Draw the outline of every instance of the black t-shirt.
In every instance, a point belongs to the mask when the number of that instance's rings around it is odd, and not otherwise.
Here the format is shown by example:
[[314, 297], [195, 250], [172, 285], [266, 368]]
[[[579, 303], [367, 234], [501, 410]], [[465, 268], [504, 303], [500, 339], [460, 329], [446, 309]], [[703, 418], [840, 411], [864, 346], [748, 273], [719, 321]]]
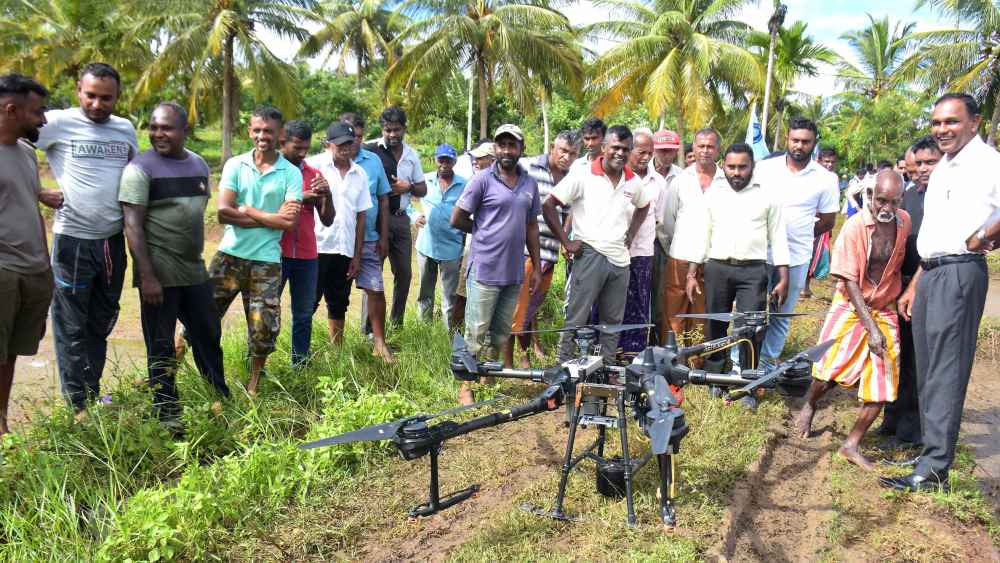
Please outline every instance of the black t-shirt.
[[901, 206], [910, 216], [912, 224], [911, 232], [906, 241], [906, 251], [903, 264], [901, 270], [903, 275], [909, 277], [914, 275], [919, 265], [920, 257], [917, 251], [916, 241], [921, 225], [924, 213], [924, 198], [926, 191], [918, 191], [915, 186], [904, 191]]
[[[397, 178], [397, 160], [388, 147], [383, 147], [378, 141], [363, 145], [364, 148], [374, 153], [380, 158], [385, 172], [390, 184], [393, 184]], [[389, 209], [390, 213], [395, 213], [399, 210], [401, 195], [389, 193]]]

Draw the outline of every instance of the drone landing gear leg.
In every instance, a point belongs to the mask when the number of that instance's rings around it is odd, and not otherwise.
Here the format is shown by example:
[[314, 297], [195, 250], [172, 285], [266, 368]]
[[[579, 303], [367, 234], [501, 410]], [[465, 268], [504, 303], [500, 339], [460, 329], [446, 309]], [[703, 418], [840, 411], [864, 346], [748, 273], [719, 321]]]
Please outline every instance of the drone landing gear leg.
[[[579, 518], [567, 515], [563, 509], [564, 498], [570, 472], [584, 456], [598, 446], [597, 441], [583, 454], [574, 460], [573, 453], [576, 434], [581, 418], [580, 403], [576, 401], [573, 417], [569, 424], [569, 430], [564, 461], [561, 469], [559, 486], [553, 509], [549, 511], [526, 503], [521, 506], [523, 511], [564, 521], [579, 521]], [[602, 442], [601, 438], [597, 439]]]
[[430, 449], [430, 475], [429, 498], [428, 502], [412, 508], [409, 513], [409, 517], [420, 517], [429, 516], [452, 506], [469, 498], [479, 490], [479, 485], [474, 485], [440, 498], [438, 471], [438, 457], [440, 449], [440, 444]]
[[674, 476], [673, 467], [674, 458], [672, 454], [661, 454], [657, 456], [660, 474], [659, 498], [660, 504], [660, 515], [663, 525], [667, 530], [672, 531], [676, 525], [676, 513], [672, 501], [672, 492]]
[[627, 518], [627, 523], [629, 527], [635, 526], [636, 522], [634, 507], [632, 475], [632, 464], [629, 453], [626, 423], [625, 416], [625, 393], [619, 392], [617, 396], [618, 422], [620, 433], [622, 452], [622, 461], [624, 468], [624, 477], [626, 490]]

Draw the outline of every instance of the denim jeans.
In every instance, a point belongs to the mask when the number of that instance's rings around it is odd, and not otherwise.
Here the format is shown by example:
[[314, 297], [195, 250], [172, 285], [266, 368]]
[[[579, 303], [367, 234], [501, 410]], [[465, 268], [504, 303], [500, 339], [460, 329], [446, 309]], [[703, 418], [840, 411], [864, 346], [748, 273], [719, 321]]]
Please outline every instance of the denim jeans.
[[514, 313], [521, 283], [503, 286], [494, 286], [478, 283], [475, 278], [475, 267], [470, 267], [467, 277], [467, 297], [465, 313], [465, 338], [470, 352], [475, 356], [484, 345], [488, 336], [496, 353], [510, 336]]
[[[761, 350], [761, 367], [769, 369], [778, 363], [778, 359], [782, 353], [789, 329], [790, 318], [770, 318]], [[780, 313], [790, 313], [794, 312], [807, 276], [810, 264], [806, 263], [789, 268], [789, 277], [788, 294], [785, 302], [780, 309]], [[772, 291], [779, 280], [777, 270], [773, 265], [769, 265], [769, 278], [768, 291]]]
[[299, 259], [282, 257], [282, 270], [281, 293], [283, 293], [286, 281], [290, 281], [291, 306], [292, 318], [292, 365], [300, 365], [306, 361], [309, 355], [312, 327], [312, 320], [316, 298], [316, 291], [318, 280], [318, 259]]

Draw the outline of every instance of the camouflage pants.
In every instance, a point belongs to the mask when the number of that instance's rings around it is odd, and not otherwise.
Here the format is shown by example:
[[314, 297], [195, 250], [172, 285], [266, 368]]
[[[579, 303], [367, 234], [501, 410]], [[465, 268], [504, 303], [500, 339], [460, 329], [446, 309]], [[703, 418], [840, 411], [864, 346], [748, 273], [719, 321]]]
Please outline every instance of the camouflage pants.
[[280, 330], [280, 306], [281, 264], [249, 260], [218, 252], [213, 258], [209, 267], [209, 274], [214, 286], [214, 298], [220, 315], [224, 316], [230, 305], [239, 293], [242, 297], [248, 330], [250, 355], [254, 357], [266, 357], [274, 351], [276, 339]]

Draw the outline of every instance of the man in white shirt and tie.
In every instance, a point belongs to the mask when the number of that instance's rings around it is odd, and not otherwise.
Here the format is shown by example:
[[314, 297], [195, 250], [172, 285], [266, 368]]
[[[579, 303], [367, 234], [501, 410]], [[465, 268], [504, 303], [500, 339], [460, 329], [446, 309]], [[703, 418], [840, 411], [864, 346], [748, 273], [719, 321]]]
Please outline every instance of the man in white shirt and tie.
[[[726, 150], [723, 167], [729, 186], [705, 193], [706, 221], [703, 254], [706, 313], [727, 313], [735, 309], [742, 312], [763, 310], [766, 305], [768, 282], [767, 256], [769, 247], [780, 280], [771, 292], [772, 300], [780, 304], [787, 298], [789, 253], [781, 204], [753, 178], [754, 164], [752, 148], [745, 143], [736, 143]], [[709, 339], [721, 338], [727, 334], [728, 322], [709, 321], [707, 335]], [[705, 363], [705, 370], [717, 373], [723, 372], [725, 359], [722, 352], [716, 352]], [[699, 289], [697, 279], [689, 275], [686, 290], [690, 297]], [[744, 397], [744, 404], [752, 409], [756, 406], [755, 397]], [[694, 273], [699, 265], [692, 262], [689, 266], [689, 274]], [[750, 363], [748, 359], [741, 358], [744, 368]]]
[[[833, 228], [839, 207], [838, 177], [811, 158], [817, 139], [817, 129], [814, 121], [797, 116], [791, 120], [786, 139], [786, 154], [782, 157], [761, 161], [756, 169], [756, 176], [762, 187], [772, 193], [782, 205], [782, 216], [786, 226], [789, 255], [788, 270], [788, 297], [780, 308], [781, 313], [793, 312], [804, 286], [812, 256], [814, 239]], [[781, 354], [788, 334], [789, 318], [771, 318], [761, 348], [761, 367], [768, 370], [776, 364]], [[776, 263], [770, 259], [770, 287], [774, 288], [779, 281]]]
[[931, 174], [925, 197], [924, 215], [917, 241], [921, 265], [898, 302], [899, 313], [905, 318], [912, 318], [921, 426], [924, 446], [911, 474], [896, 478], [879, 478], [883, 486], [905, 491], [948, 490], [948, 470], [953, 462], [966, 392], [974, 358], [979, 324], [984, 310], [989, 278], [984, 254], [993, 248], [1000, 236], [1000, 154], [977, 136], [981, 118], [977, 101], [967, 94], [950, 93], [943, 96], [935, 103], [931, 119], [931, 132], [944, 156]]

